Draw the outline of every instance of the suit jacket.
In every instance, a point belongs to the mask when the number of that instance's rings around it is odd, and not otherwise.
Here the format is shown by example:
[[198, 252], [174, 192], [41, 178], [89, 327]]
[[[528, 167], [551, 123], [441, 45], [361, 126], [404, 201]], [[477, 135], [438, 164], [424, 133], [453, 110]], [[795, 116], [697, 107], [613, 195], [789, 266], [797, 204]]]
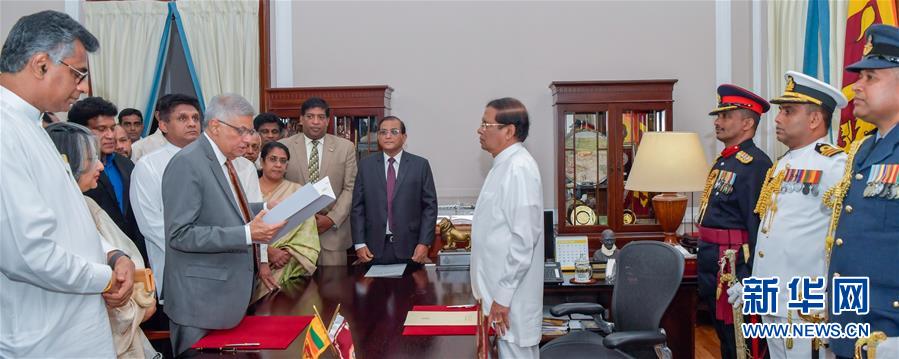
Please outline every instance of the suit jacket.
[[[162, 181], [162, 191], [166, 240], [166, 253], [164, 278], [165, 310], [170, 319], [181, 325], [210, 329], [230, 328], [236, 326], [243, 317], [250, 300], [254, 277], [254, 260], [252, 247], [247, 244], [243, 218], [227, 178], [217, 160], [210, 141], [203, 135], [174, 156], [165, 170]], [[253, 214], [261, 210], [261, 203], [252, 203], [248, 208]]]
[[[437, 214], [437, 200], [435, 186], [431, 169], [428, 160], [405, 151], [401, 157], [394, 190], [392, 194], [393, 200], [392, 204], [394, 227], [390, 229], [394, 236], [394, 248], [397, 259], [410, 259], [417, 244], [431, 245], [434, 239]], [[354, 244], [366, 244], [376, 258], [381, 256], [384, 248], [387, 219], [387, 203], [385, 161], [383, 153], [379, 152], [362, 159], [357, 173], [353, 195], [351, 218], [352, 237]]]
[[123, 156], [117, 154], [112, 158], [121, 175], [123, 188], [123, 197], [124, 213], [120, 210], [113, 187], [105, 171], [101, 172], [96, 189], [87, 190], [84, 194], [94, 200], [109, 216], [118, 227], [123, 232], [134, 242], [142, 256], [145, 263], [148, 263], [147, 252], [145, 242], [137, 224], [131, 204], [129, 191], [131, 175], [135, 165], [131, 160]]
[[[357, 166], [355, 148], [352, 142], [336, 136], [326, 134], [323, 138], [319, 170], [319, 179], [328, 177], [337, 200], [321, 211], [334, 222], [334, 226], [319, 236], [322, 249], [332, 251], [344, 251], [351, 245], [350, 225], [346, 220], [349, 215]], [[305, 137], [303, 132], [279, 141], [287, 146], [290, 152], [290, 158], [285, 179], [304, 185], [308, 182], [309, 175]]]
[[[869, 277], [869, 313], [865, 315], [843, 311], [840, 315], [830, 315], [830, 321], [845, 326], [849, 323], [869, 323], [871, 331], [882, 331], [890, 338], [899, 336], [899, 289], [899, 263], [896, 259], [899, 251], [899, 199], [877, 195], [864, 194], [871, 176], [875, 176], [875, 182], [879, 173], [871, 173], [875, 165], [899, 166], [899, 126], [896, 126], [875, 145], [875, 134], [865, 138], [855, 155], [852, 163], [847, 163], [851, 168], [849, 189], [844, 198], [842, 210], [834, 237], [836, 239], [832, 249], [827, 283], [831, 283], [833, 277]], [[854, 352], [855, 339], [830, 339], [831, 347], [836, 355], [852, 357]], [[828, 290], [828, 295], [833, 296], [834, 291]]]

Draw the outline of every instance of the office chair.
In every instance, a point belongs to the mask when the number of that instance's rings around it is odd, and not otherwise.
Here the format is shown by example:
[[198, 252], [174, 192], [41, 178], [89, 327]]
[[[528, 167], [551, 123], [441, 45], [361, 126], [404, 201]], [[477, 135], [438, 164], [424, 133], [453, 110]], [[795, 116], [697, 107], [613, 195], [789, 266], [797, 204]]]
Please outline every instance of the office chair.
[[617, 281], [613, 290], [611, 312], [614, 323], [607, 322], [609, 311], [598, 303], [567, 303], [554, 306], [550, 311], [553, 316], [563, 316], [577, 313], [593, 316], [602, 334], [584, 330], [576, 330], [549, 342], [540, 349], [541, 358], [671, 358], [671, 353], [666, 344], [666, 334], [659, 327], [660, 321], [681, 283], [684, 267], [684, 256], [673, 247], [660, 241], [636, 241], [628, 244], [619, 252]]

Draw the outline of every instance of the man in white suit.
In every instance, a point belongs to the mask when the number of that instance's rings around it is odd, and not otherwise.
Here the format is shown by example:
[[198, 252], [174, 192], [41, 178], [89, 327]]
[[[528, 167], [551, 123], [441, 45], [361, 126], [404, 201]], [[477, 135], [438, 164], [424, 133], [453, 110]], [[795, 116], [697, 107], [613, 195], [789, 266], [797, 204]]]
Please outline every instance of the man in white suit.
[[528, 135], [529, 121], [527, 110], [521, 102], [512, 98], [502, 98], [488, 103], [478, 132], [482, 148], [495, 158], [479, 195], [473, 218], [472, 229], [471, 281], [475, 297], [481, 301], [482, 308], [497, 333], [500, 358], [538, 358], [541, 333], [543, 287], [543, 249], [542, 222], [543, 202], [541, 180], [536, 162], [522, 144]]

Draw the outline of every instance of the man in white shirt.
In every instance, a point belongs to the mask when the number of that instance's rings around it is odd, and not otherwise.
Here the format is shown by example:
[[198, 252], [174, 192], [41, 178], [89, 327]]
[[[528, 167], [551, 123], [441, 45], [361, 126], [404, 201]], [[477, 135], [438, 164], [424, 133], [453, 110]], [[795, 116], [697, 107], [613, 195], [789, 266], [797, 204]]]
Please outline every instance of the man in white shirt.
[[107, 247], [102, 243], [84, 199], [67, 166], [41, 125], [41, 112], [66, 112], [80, 95], [89, 91], [87, 52], [97, 51], [99, 41], [85, 29], [64, 13], [45, 11], [21, 18], [12, 28], [0, 54], [0, 187], [0, 300], [0, 357], [115, 357], [106, 306], [120, 307], [130, 298], [133, 285], [134, 263], [120, 251]]
[[[158, 100], [155, 114], [159, 120], [159, 132], [164, 134], [165, 145], [149, 154], [136, 164], [132, 173], [130, 197], [138, 226], [145, 239], [150, 267], [154, 272], [157, 294], [161, 305], [165, 301], [162, 293], [165, 258], [165, 239], [161, 187], [162, 177], [166, 167], [171, 159], [180, 149], [196, 140], [200, 133], [201, 119], [199, 101], [194, 97], [182, 94], [168, 94]], [[163, 313], [161, 309], [156, 313]]]
[[481, 147], [495, 158], [478, 198], [473, 218], [472, 231], [471, 279], [473, 294], [481, 303], [483, 312], [497, 332], [500, 358], [539, 358], [538, 346], [541, 336], [544, 249], [542, 230], [543, 197], [539, 170], [535, 161], [522, 144], [528, 135], [529, 121], [527, 110], [521, 102], [512, 98], [503, 98], [488, 102], [478, 131]]

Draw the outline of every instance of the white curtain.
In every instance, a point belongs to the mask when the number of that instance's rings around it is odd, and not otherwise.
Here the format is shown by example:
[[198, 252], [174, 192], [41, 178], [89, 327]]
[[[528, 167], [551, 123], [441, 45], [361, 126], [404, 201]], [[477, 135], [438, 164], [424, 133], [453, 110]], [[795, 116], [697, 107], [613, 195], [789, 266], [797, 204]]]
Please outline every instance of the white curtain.
[[[808, 5], [808, 0], [802, 1], [767, 1], [768, 44], [769, 54], [767, 61], [767, 93], [774, 97], [779, 96], [786, 85], [784, 74], [787, 70], [802, 71], [803, 66], [804, 46]], [[828, 50], [830, 58], [830, 67], [823, 70], [828, 71], [831, 85], [838, 89], [841, 89], [846, 19], [848, 9], [846, 0], [829, 0], [830, 47]], [[766, 143], [777, 143], [774, 147], [774, 153], [769, 153], [774, 159], [786, 152], [786, 147], [777, 142], [773, 122], [777, 109], [773, 109], [762, 134]], [[831, 128], [834, 133], [832, 141], [836, 142], [836, 133], [839, 127], [839, 111], [835, 111]]]
[[[785, 72], [791, 70], [802, 72], [806, 21], [808, 1], [767, 1], [768, 46], [769, 52], [767, 67], [767, 85], [766, 92], [772, 98], [781, 95], [786, 85], [784, 77]], [[774, 150], [768, 153], [771, 158], [778, 158], [785, 153], [787, 148], [777, 141], [774, 120], [777, 112], [777, 108], [772, 108], [764, 127], [762, 134], [769, 150]]]
[[176, 3], [182, 19], [183, 29], [185, 33], [203, 96], [206, 103], [216, 95], [228, 92], [242, 95], [259, 111], [259, 87], [260, 61], [258, 1], [217, 1], [181, 0]]
[[[147, 104], [154, 76], [160, 43], [168, 12], [167, 3], [158, 1], [84, 1], [84, 26], [99, 40], [100, 46], [98, 51], [89, 55], [91, 85], [93, 95], [102, 97], [115, 104], [120, 110], [124, 108], [135, 108], [143, 111]], [[144, 114], [144, 118], [152, 118], [152, 114]]]

